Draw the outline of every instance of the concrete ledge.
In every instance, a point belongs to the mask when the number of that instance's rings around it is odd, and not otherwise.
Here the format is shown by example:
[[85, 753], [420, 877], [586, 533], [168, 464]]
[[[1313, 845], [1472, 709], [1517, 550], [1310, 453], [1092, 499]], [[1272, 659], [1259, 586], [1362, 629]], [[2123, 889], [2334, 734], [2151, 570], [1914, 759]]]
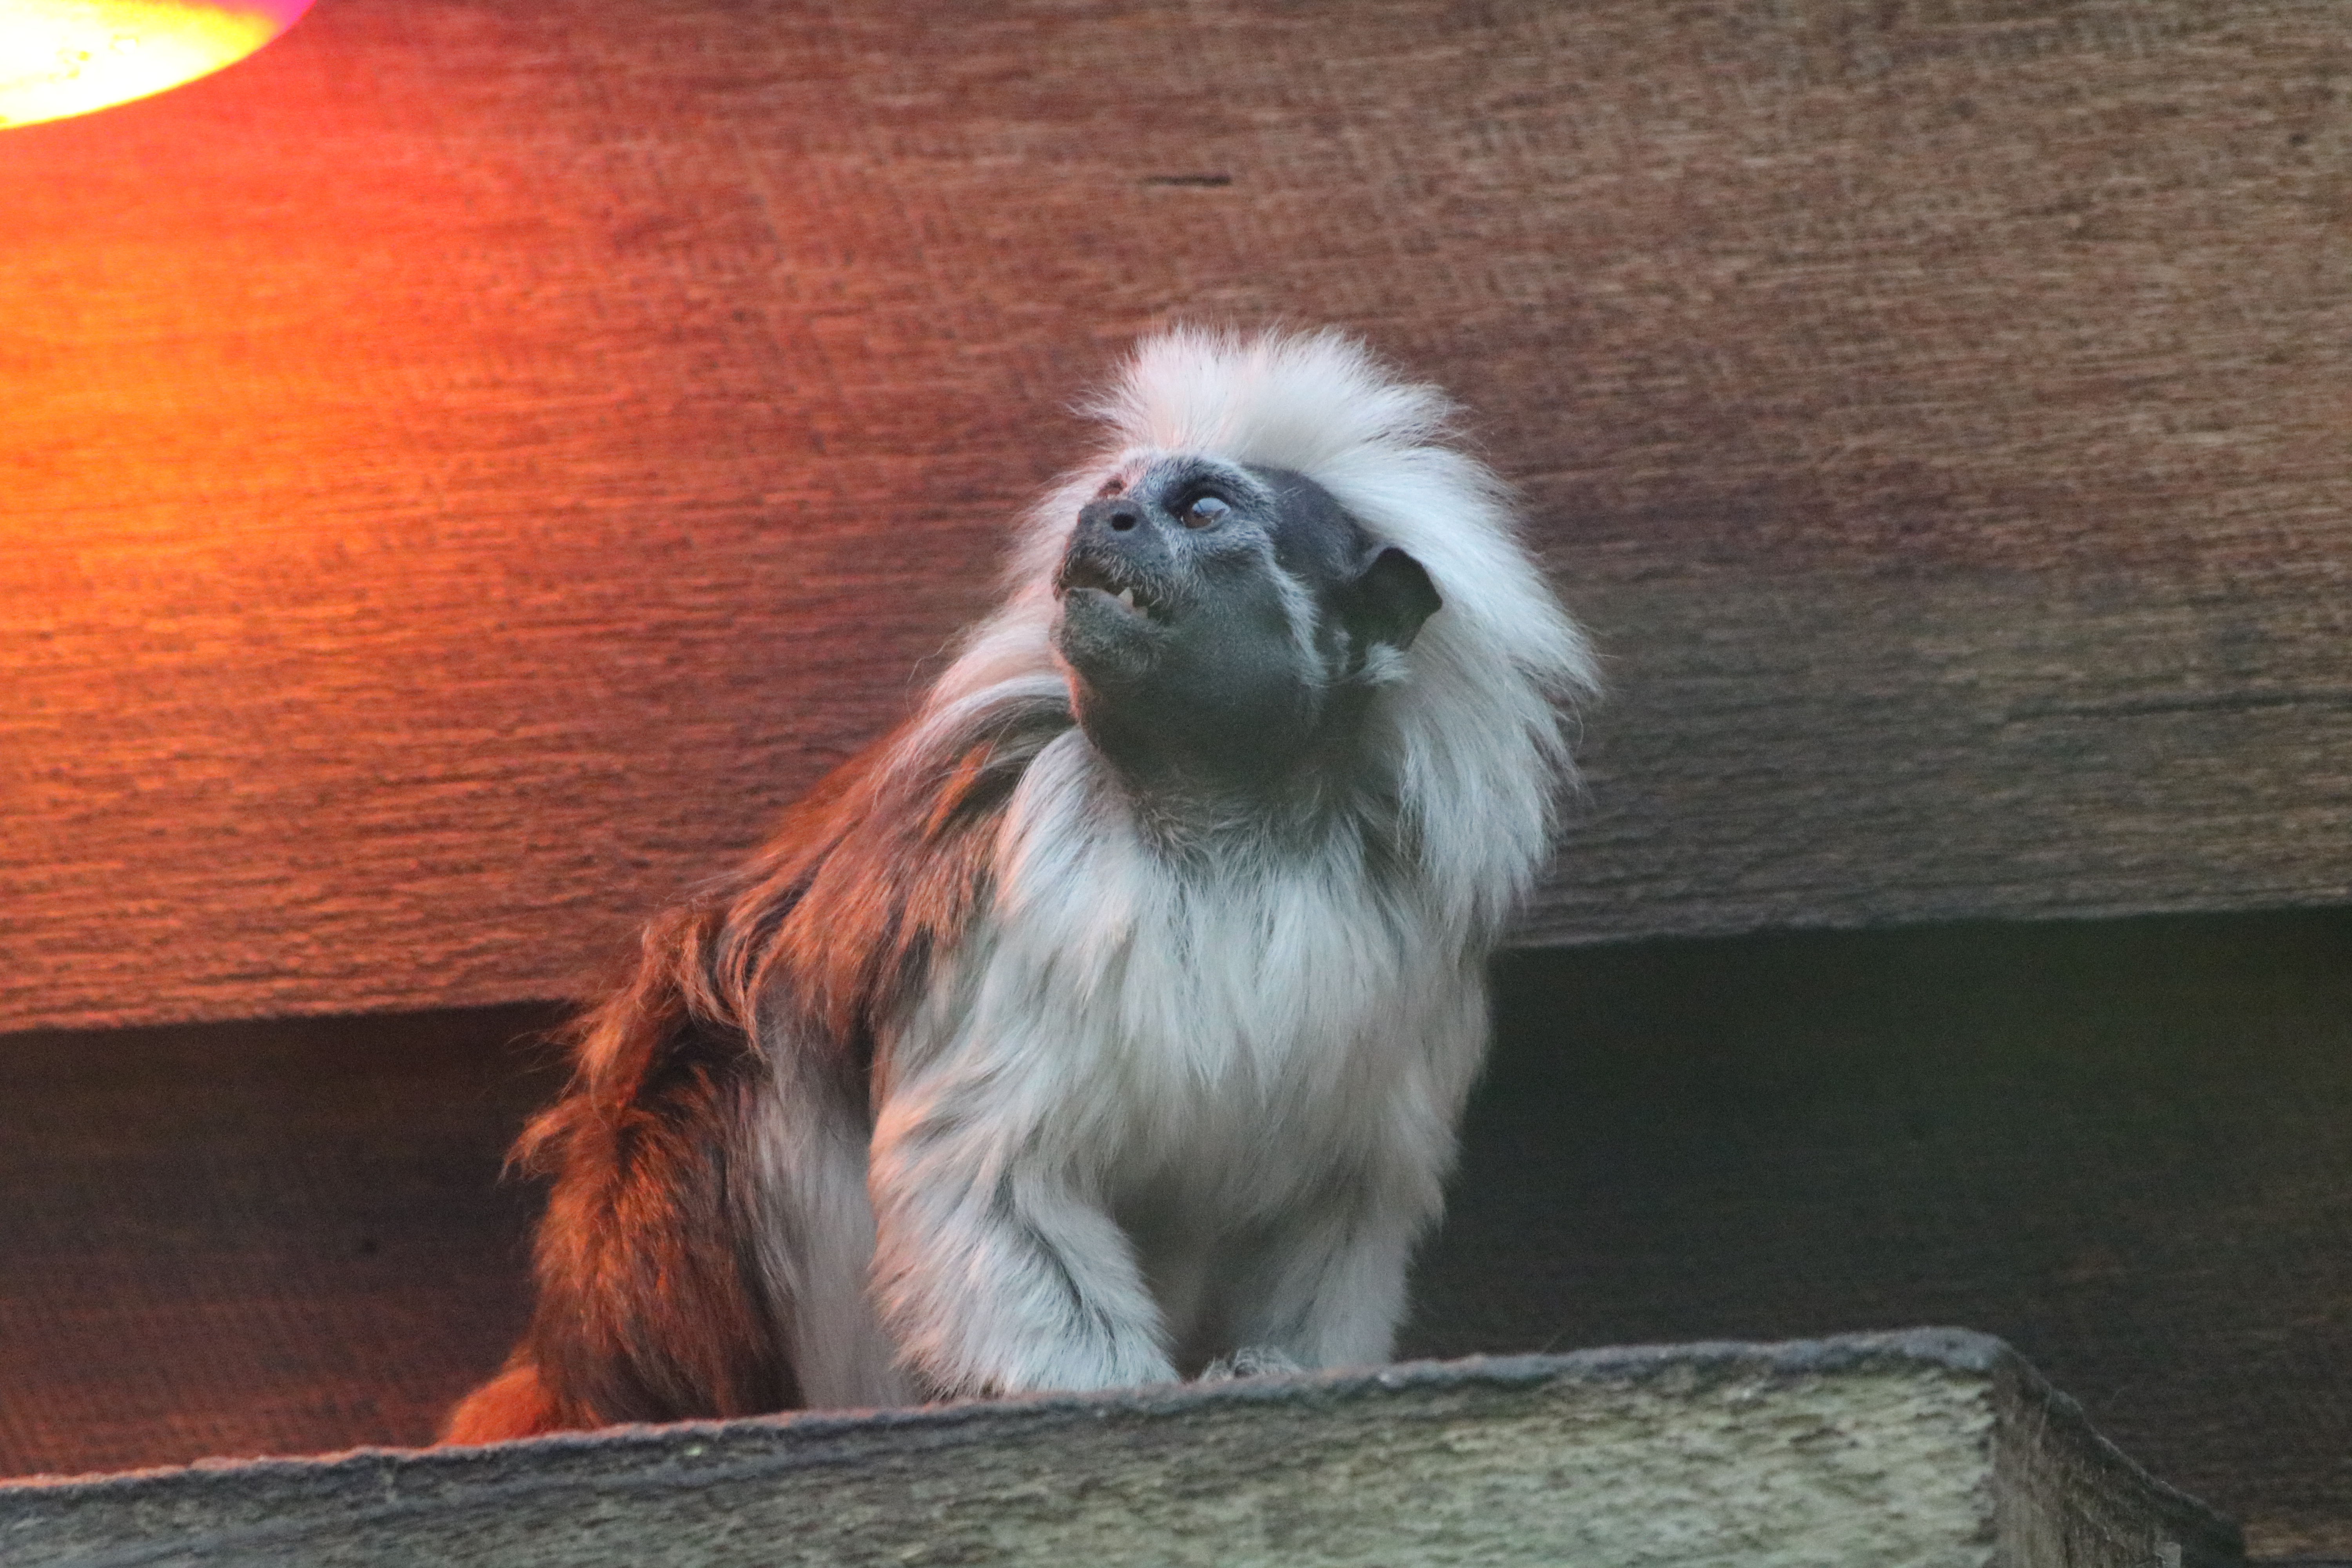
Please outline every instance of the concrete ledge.
[[1772, 1345], [1707, 1344], [1411, 1364], [1380, 1370], [922, 1408], [630, 1428], [465, 1449], [373, 1451], [0, 1486], [0, 1560], [12, 1564], [1167, 1564], [1307, 1568], [1326, 1564], [1779, 1568], [1783, 1565], [2198, 1568], [2242, 1561], [2237, 1528], [2140, 1471], [2000, 1340], [1963, 1331], [1924, 1330]]

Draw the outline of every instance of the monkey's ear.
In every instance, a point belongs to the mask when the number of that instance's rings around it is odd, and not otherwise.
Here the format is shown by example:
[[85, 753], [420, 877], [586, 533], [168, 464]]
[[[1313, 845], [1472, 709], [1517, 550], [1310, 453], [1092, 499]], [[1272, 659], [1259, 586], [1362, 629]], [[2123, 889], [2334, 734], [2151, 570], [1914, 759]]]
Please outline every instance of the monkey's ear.
[[1425, 620], [1442, 607], [1442, 600], [1422, 563], [1402, 549], [1391, 545], [1376, 550], [1360, 567], [1347, 587], [1342, 614], [1360, 647], [1383, 645], [1401, 651], [1410, 647]]

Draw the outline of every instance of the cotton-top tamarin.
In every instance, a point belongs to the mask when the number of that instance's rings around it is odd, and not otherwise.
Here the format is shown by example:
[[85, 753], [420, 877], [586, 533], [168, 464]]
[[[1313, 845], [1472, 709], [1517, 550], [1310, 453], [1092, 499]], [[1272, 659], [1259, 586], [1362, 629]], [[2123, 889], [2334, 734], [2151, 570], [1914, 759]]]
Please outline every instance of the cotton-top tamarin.
[[1592, 685], [1587, 647], [1522, 545], [1496, 477], [1445, 438], [1444, 396], [1395, 380], [1345, 336], [1175, 331], [1145, 341], [1100, 408], [1113, 439], [1034, 509], [1019, 538], [1010, 591], [904, 726], [821, 783], [758, 858], [719, 889], [654, 923], [633, 979], [578, 1022], [572, 1084], [520, 1144], [553, 1184], [537, 1248], [537, 1314], [505, 1370], [454, 1412], [446, 1437], [474, 1442], [602, 1424], [1140, 1384], [1240, 1370], [1378, 1363], [1390, 1355], [1411, 1248], [1438, 1214], [1460, 1113], [1487, 1040], [1485, 960], [1547, 851], [1567, 761], [1561, 705]]

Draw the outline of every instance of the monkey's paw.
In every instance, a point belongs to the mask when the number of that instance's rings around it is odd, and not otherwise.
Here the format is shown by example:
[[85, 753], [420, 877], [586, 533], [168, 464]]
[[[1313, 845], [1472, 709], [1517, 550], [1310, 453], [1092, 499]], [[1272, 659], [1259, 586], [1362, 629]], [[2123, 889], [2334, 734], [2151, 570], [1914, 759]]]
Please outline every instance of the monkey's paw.
[[1202, 1370], [1196, 1381], [1205, 1383], [1228, 1381], [1239, 1378], [1297, 1373], [1305, 1370], [1300, 1364], [1278, 1350], [1261, 1346], [1249, 1346], [1240, 1348], [1214, 1361]]

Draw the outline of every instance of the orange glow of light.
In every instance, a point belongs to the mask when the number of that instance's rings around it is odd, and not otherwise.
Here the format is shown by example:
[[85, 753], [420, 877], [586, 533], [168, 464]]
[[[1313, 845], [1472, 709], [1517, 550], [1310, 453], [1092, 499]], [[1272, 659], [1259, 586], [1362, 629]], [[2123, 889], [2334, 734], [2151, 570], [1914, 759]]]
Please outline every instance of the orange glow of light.
[[192, 0], [0, 0], [0, 129], [89, 112], [163, 91], [240, 61], [284, 32], [308, 9], [312, 0], [238, 0], [211, 4]]

